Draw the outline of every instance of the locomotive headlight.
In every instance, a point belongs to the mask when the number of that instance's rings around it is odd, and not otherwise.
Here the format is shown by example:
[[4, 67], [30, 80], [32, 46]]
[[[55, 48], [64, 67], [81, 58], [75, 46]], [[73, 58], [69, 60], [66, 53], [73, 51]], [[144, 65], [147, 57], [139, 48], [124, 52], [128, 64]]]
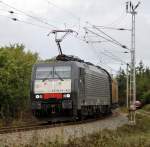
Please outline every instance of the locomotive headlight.
[[38, 99], [40, 98], [40, 95], [36, 95], [35, 98]]
[[64, 94], [63, 97], [66, 98], [70, 98], [70, 94]]
[[69, 98], [70, 98], [70, 94], [66, 94], [66, 97]]

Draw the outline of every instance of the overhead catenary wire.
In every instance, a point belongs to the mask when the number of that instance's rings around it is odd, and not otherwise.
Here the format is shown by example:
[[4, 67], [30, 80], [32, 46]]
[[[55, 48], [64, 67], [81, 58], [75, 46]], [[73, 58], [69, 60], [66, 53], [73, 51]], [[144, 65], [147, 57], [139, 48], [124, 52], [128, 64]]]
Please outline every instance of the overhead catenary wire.
[[112, 59], [121, 63], [121, 64], [125, 64], [127, 63], [122, 60], [119, 60], [121, 59], [114, 57], [116, 56], [111, 56], [111, 55], [104, 52], [99, 52], [102, 54]]
[[[76, 19], [80, 20], [79, 21], [79, 26], [78, 33], [80, 31], [81, 27], [81, 18], [71, 12], [66, 9], [59, 6], [55, 3], [49, 0], [46, 0], [49, 4], [57, 8], [62, 10], [66, 13], [67, 13], [72, 16]], [[124, 15], [126, 16], [122, 19], [122, 16], [124, 13], [124, 11], [122, 15], [121, 13], [121, 17], [120, 15], [118, 19], [117, 17], [117, 20], [113, 21], [113, 23], [118, 21], [120, 18], [121, 20], [121, 21], [128, 15]], [[113, 28], [120, 31], [126, 31], [124, 30], [129, 31], [131, 31], [129, 29], [121, 28]], [[121, 47], [126, 49], [128, 48], [124, 45], [120, 44]], [[86, 23], [86, 22], [87, 21], [83, 22]]]
[[[112, 54], [112, 57], [111, 55], [107, 55], [106, 53], [101, 52], [102, 54], [108, 57], [113, 58], [113, 60], [118, 61], [120, 62], [118, 63], [124, 64], [128, 64], [126, 62], [122, 60], [118, 57]], [[83, 41], [89, 44], [89, 43], [91, 44], [94, 43], [92, 44], [97, 43], [108, 42], [112, 40], [102, 41], [88, 41], [84, 38], [86, 38], [86, 33], [83, 38], [85, 39], [80, 39], [79, 37], [75, 37], [81, 41]], [[129, 53], [127, 52], [122, 52], [125, 53]], [[104, 37], [103, 39], [105, 39]], [[111, 54], [110, 52], [109, 54]]]
[[53, 2], [49, 1], [51, 0], [46, 0], [48, 4], [53, 6], [64, 11], [66, 13], [78, 20], [80, 20], [80, 17], [77, 16], [68, 10], [66, 10], [66, 9], [59, 6]]
[[[96, 56], [101, 64], [104, 64], [102, 65], [108, 68], [112, 71], [118, 72], [118, 71], [109, 66], [109, 65], [100, 59], [100, 55], [95, 49], [94, 45], [92, 43], [91, 46], [93, 52]], [[104, 56], [106, 56], [105, 54]], [[111, 61], [111, 63], [112, 63], [112, 62]]]
[[[11, 18], [13, 21], [18, 21], [23, 23], [35, 26], [41, 28], [48, 30], [49, 30], [49, 28], [44, 26], [35, 24], [27, 21], [19, 20], [21, 19]], [[17, 20], [15, 20], [15, 19], [16, 19]]]
[[89, 29], [84, 27], [84, 29], [93, 34], [100, 37], [101, 38], [105, 39], [103, 40], [107, 40], [107, 41], [112, 43], [125, 49], [129, 50], [126, 46], [114, 41], [111, 39], [109, 39], [93, 31]]
[[[75, 36], [76, 38], [82, 42], [85, 42], [87, 44], [91, 44], [92, 50], [95, 55], [96, 55], [99, 60], [98, 64], [99, 62], [103, 67], [104, 65], [106, 69], [107, 68], [111, 71], [118, 72], [118, 71], [112, 68], [108, 65], [106, 64], [108, 63], [105, 63], [102, 61], [100, 59], [99, 53], [96, 52], [94, 47], [92, 43], [88, 43], [84, 41], [86, 40], [80, 38], [77, 36]], [[90, 47], [90, 49], [91, 49], [91, 48]]]
[[[100, 59], [100, 55], [98, 53], [94, 52], [97, 57], [99, 61], [98, 64], [102, 64], [100, 65], [110, 70], [110, 72], [114, 71], [116, 74], [118, 71], [109, 66], [106, 62], [103, 62], [105, 61]], [[92, 48], [94, 49], [94, 47]], [[93, 51], [94, 51], [95, 50], [93, 50]]]
[[4, 12], [8, 12], [9, 10], [4, 9], [0, 9], [0, 11]]
[[103, 61], [99, 58], [99, 62], [98, 63], [102, 65], [104, 67], [110, 70], [110, 72], [114, 71], [115, 73], [119, 72], [117, 70], [111, 67], [105, 62]]
[[[104, 59], [103, 62], [100, 58], [100, 54], [101, 55], [103, 54], [103, 55], [109, 57], [107, 58], [111, 58], [115, 61], [118, 61], [119, 66], [120, 64], [123, 65], [123, 64], [126, 65], [127, 63], [125, 61], [121, 60], [118, 58], [117, 59], [110, 55], [110, 56], [104, 53], [104, 55], [103, 52], [98, 52], [96, 51], [94, 46], [92, 43], [91, 46], [93, 52], [97, 57], [99, 60], [99, 64], [101, 64], [101, 66], [105, 67], [105, 68], [110, 70], [110, 72], [115, 71], [113, 72], [117, 73], [119, 72], [115, 69], [114, 69], [105, 62], [104, 63]], [[103, 53], [101, 54], [99, 53]], [[112, 61], [111, 62], [112, 64]]]
[[[53, 6], [58, 8], [61, 9], [67, 13], [68, 13], [74, 17], [78, 19], [81, 19], [75, 15], [71, 12], [65, 9], [60, 7], [54, 3], [49, 0], [45, 0], [51, 5], [53, 5]], [[106, 40], [111, 42], [115, 42], [114, 43], [119, 45], [123, 48], [128, 49], [126, 46], [121, 44], [121, 43], [109, 36], [106, 35], [108, 34], [105, 34], [106, 36], [110, 38], [111, 39], [112, 39], [112, 41], [110, 40]], [[118, 28], [116, 29], [119, 30], [128, 30], [130, 29]], [[96, 42], [100, 42], [102, 41], [98, 41]], [[104, 33], [102, 30], [103, 34], [104, 34]], [[85, 41], [84, 38], [83, 40]], [[106, 39], [106, 38], [105, 37], [105, 39]]]
[[[92, 50], [96, 55], [99, 59], [100, 54], [101, 55], [103, 55], [109, 58], [110, 60], [110, 58], [115, 61], [118, 61], [117, 65], [118, 64], [121, 65], [119, 64], [123, 65], [127, 65], [129, 63], [121, 59], [117, 56], [113, 54], [109, 51], [105, 50], [98, 52], [96, 51], [92, 43], [91, 46], [93, 50]], [[112, 68], [110, 66], [105, 63], [107, 67]], [[110, 70], [114, 70], [115, 71], [113, 68]], [[107, 53], [106, 54], [106, 52], [107, 52]], [[101, 61], [102, 63], [102, 60]], [[111, 62], [112, 64], [112, 61]], [[110, 62], [109, 61], [109, 63], [110, 63]], [[113, 62], [113, 64], [114, 64], [114, 63]]]
[[[89, 35], [87, 31], [85, 31], [85, 35], [83, 37], [84, 39], [83, 40], [87, 43], [98, 43], [109, 42], [106, 40], [99, 40], [99, 38], [98, 40], [99, 36], [93, 35], [94, 36]], [[92, 38], [96, 38], [98, 39], [96, 40], [92, 40], [94, 39]], [[91, 37], [92, 39], [90, 39]]]
[[[63, 11], [69, 15], [73, 17], [76, 19], [79, 20], [79, 23], [80, 23], [81, 19], [81, 18], [72, 12], [66, 9], [59, 6], [59, 5], [56, 4], [57, 4], [51, 1], [51, 0], [44, 0], [47, 1], [48, 4], [50, 5], [53, 6]], [[114, 21], [112, 23], [109, 24], [113, 24], [114, 22], [118, 22], [118, 20], [120, 20], [121, 19], [121, 21], [124, 20], [122, 19], [123, 18], [124, 12]], [[122, 28], [118, 28], [118, 30], [123, 30]], [[83, 21], [84, 23], [86, 23], [86, 21]], [[128, 16], [125, 14], [125, 17]], [[124, 30], [128, 30], [128, 29], [124, 29]], [[108, 26], [108, 25], [105, 25], [105, 26]], [[80, 25], [80, 24], [79, 24]]]
[[31, 18], [39, 22], [52, 27], [54, 28], [58, 28], [56, 26], [45, 21], [41, 18], [40, 17], [32, 16], [32, 15], [27, 13], [24, 11], [17, 8], [6, 3], [2, 1], [0, 1], [0, 3], [10, 8], [23, 14], [26, 16]]
[[58, 9], [62, 10], [63, 11], [67, 14], [71, 16], [75, 19], [76, 19], [78, 23], [77, 27], [78, 25], [78, 33], [80, 31], [81, 27], [81, 18], [72, 12], [66, 9], [59, 6], [55, 3], [49, 0], [44, 0], [47, 1], [48, 4], [52, 6], [57, 8]]
[[22, 16], [24, 14], [17, 13], [14, 11], [9, 9], [5, 10], [7, 9], [0, 9], [0, 11], [5, 12], [9, 14], [16, 15], [21, 15]]
[[[43, 23], [43, 20], [41, 20], [42, 19], [31, 15], [24, 12], [21, 10], [18, 11], [19, 10], [13, 7], [12, 7], [15, 10], [24, 14], [25, 15], [32, 18], [32, 19], [34, 19], [40, 22]], [[12, 20], [14, 20], [14, 21], [19, 21], [23, 23], [31, 24], [31, 25], [39, 26], [34, 24], [33, 24], [29, 22], [23, 21], [18, 19], [11, 18]], [[108, 39], [109, 42], [114, 42], [114, 44], [116, 44], [116, 45], [118, 44], [119, 45], [119, 44], [121, 45], [120, 43], [117, 42], [115, 43], [114, 39], [113, 41], [109, 39]], [[42, 27], [47, 29], [46, 27], [41, 26], [41, 29]], [[44, 24], [50, 25], [48, 23], [44, 23]], [[103, 39], [105, 38], [105, 40], [107, 39], [104, 37]], [[78, 17], [74, 16], [79, 19]], [[69, 11], [66, 11], [68, 13]], [[73, 16], [71, 13], [70, 14]], [[12, 13], [13, 11], [11, 11]], [[49, 0], [46, 1], [49, 1]], [[9, 6], [10, 6], [10, 5]], [[62, 8], [63, 9], [63, 8]], [[64, 9], [65, 10], [65, 9]], [[36, 18], [36, 19], [35, 19]], [[40, 20], [40, 21], [39, 20]], [[41, 22], [42, 21], [42, 22]], [[100, 42], [101, 42], [101, 41]], [[122, 47], [123, 47], [123, 46]]]
[[121, 27], [117, 28], [118, 27], [111, 27], [103, 26], [99, 26], [95, 25], [95, 27], [103, 29], [113, 30], [122, 31], [131, 31], [131, 29], [129, 29]]
[[124, 61], [119, 57], [115, 55], [111, 52], [107, 50], [103, 50], [108, 53], [118, 60], [119, 61], [120, 61], [124, 64], [128, 64]]
[[118, 41], [110, 36], [100, 29], [93, 25], [92, 25], [94, 29], [98, 30], [100, 32], [115, 42], [123, 48], [130, 50], [127, 48], [128, 47], [122, 44]]
[[[103, 54], [110, 57], [111, 58], [120, 61], [122, 64], [128, 64], [127, 63], [118, 57], [112, 54], [111, 52], [108, 52], [110, 54], [108, 55], [105, 52], [103, 53], [101, 52]], [[95, 27], [93, 24], [92, 27], [93, 27], [99, 30], [98, 31], [99, 31], [108, 37], [108, 38], [112, 39], [116, 43], [122, 47], [124, 48], [127, 48], [121, 44], [120, 42], [117, 41], [118, 41], [112, 38], [111, 36], [107, 35], [106, 33]], [[85, 37], [86, 37], [87, 33], [85, 33]], [[124, 52], [124, 53], [127, 53], [127, 52]], [[104, 36], [103, 36], [104, 37]], [[109, 41], [109, 40], [108, 40]], [[89, 42], [90, 43], [90, 42]], [[110, 55], [111, 54], [111, 55]]]
[[[24, 14], [27, 16], [32, 18], [36, 20], [41, 22], [42, 23], [49, 25], [53, 27], [57, 27], [55, 26], [50, 24], [42, 20], [40, 20], [42, 19], [31, 15], [27, 13], [12, 6], [2, 1], [0, 1], [0, 3], [2, 3], [7, 6], [11, 8]], [[49, 0], [46, 0], [48, 3], [60, 9], [61, 9], [67, 13], [69, 13], [69, 14], [77, 19], [79, 19], [81, 18], [77, 16], [71, 12], [61, 7], [60, 7], [54, 3]], [[121, 46], [124, 47], [126, 46]], [[12, 10], [11, 12], [13, 12]]]
[[16, 21], [26, 24], [31, 25], [36, 27], [41, 28], [48, 30], [49, 30], [49, 28], [41, 25], [36, 24], [26, 21], [21, 20], [15, 17], [11, 17], [4, 15], [0, 15], [0, 16], [4, 17], [8, 19], [12, 19], [10, 20], [14, 21], [18, 22]]
[[102, 39], [109, 41], [107, 42], [112, 42], [117, 45], [119, 45], [119, 44], [112, 41], [113, 40], [108, 39], [101, 35], [85, 27], [83, 28], [87, 31], [85, 32], [89, 32], [99, 37], [104, 38]]
[[[11, 8], [24, 14], [29, 17], [31, 17], [31, 18], [41, 22], [42, 23], [49, 25], [53, 27], [57, 27], [55, 26], [50, 24], [46, 22], [45, 22], [39, 18], [31, 15], [27, 13], [12, 6], [2, 1], [0, 1], [0, 3], [2, 3], [7, 6]], [[81, 19], [75, 15], [67, 10], [58, 6], [52, 2], [48, 0], [46, 0], [48, 3], [58, 8], [63, 10], [68, 13], [70, 13], [70, 15], [73, 15], [71, 16], [78, 18], [76, 19]], [[122, 45], [123, 48], [125, 48], [127, 47]], [[14, 11], [9, 11], [12, 12]], [[119, 44], [118, 41], [117, 43]], [[114, 41], [116, 41], [115, 39]]]
[[[114, 60], [114, 61], [118, 61], [119, 64], [125, 64], [127, 63], [119, 58], [119, 56], [117, 59], [117, 56], [113, 57], [114, 56], [109, 54], [108, 56], [105, 52], [98, 52], [100, 53], [96, 52], [95, 54], [94, 50], [94, 48], [92, 45], [92, 50], [93, 48], [92, 52], [93, 50], [94, 54], [98, 55], [97, 58], [99, 58], [99, 55], [97, 54], [101, 53], [105, 56], [106, 56]], [[81, 41], [87, 43], [85, 44], [89, 44], [93, 45], [94, 43], [94, 42], [90, 42], [89, 40], [89, 42], [79, 38], [78, 36], [75, 36], [77, 39]], [[97, 43], [101, 42], [102, 41], [97, 41], [99, 42], [95, 42]], [[111, 68], [110, 66], [109, 68]], [[112, 70], [113, 70], [113, 69], [112, 68]]]
[[117, 61], [122, 64], [125, 64], [126, 66], [127, 63], [119, 58], [119, 57], [113, 55], [105, 52], [105, 49], [104, 51], [100, 51], [99, 53], [104, 55], [105, 56], [106, 56], [112, 59], [113, 60]]
[[[112, 26], [117, 24], [117, 25], [122, 23], [123, 19], [124, 21], [127, 16], [127, 14], [125, 14], [125, 16], [123, 11], [122, 13], [117, 19], [110, 23], [105, 25], [106, 26]], [[124, 15], [124, 16], [123, 17], [123, 15]]]
[[112, 73], [113, 70], [115, 73], [119, 72], [108, 65], [103, 61], [99, 60], [99, 64], [103, 65], [104, 67], [109, 69]]

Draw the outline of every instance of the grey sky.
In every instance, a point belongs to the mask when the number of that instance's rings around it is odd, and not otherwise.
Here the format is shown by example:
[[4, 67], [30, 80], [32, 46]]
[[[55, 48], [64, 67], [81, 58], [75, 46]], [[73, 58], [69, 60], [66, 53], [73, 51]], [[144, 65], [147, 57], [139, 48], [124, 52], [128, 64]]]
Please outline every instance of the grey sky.
[[[79, 32], [79, 37], [83, 35], [83, 31], [82, 27], [88, 25], [84, 22], [88, 21], [92, 24], [97, 25], [102, 25], [110, 27], [120, 27], [131, 28], [131, 16], [126, 14], [125, 9], [125, 0], [104, 0], [106, 1], [98, 0], [48, 0], [56, 5], [48, 4], [47, 0], [2, 0], [2, 1], [28, 13], [34, 16], [46, 19], [48, 23], [56, 26], [61, 29], [68, 28], [74, 29]], [[23, 43], [26, 47], [34, 52], [38, 52], [41, 58], [50, 58], [58, 54], [57, 47], [54, 41], [54, 36], [47, 37], [47, 35], [53, 28], [52, 27], [38, 22], [16, 11], [15, 12], [17, 13], [12, 15], [6, 12], [12, 9], [0, 3], [0, 22], [1, 26], [0, 33], [0, 46], [9, 45], [9, 43]], [[75, 36], [71, 35], [66, 38], [62, 44], [63, 49], [64, 53], [68, 54], [72, 54], [80, 57], [88, 61], [98, 64], [100, 59], [102, 63], [106, 65], [106, 64], [114, 69], [118, 69], [120, 65], [113, 59], [103, 54], [103, 51], [109, 55], [113, 54], [118, 57], [122, 60], [128, 62], [130, 61], [130, 54], [123, 54], [123, 49], [112, 44], [107, 42], [96, 44], [86, 44], [84, 41], [78, 40]], [[149, 37], [150, 31], [150, 1], [146, 0], [143, 0], [142, 3], [138, 9], [138, 14], [136, 17], [136, 58], [137, 64], [141, 59], [148, 66], [150, 66], [150, 49], [149, 51], [150, 45]], [[118, 31], [105, 30], [106, 34], [107, 33], [122, 43], [130, 47], [130, 32], [126, 31], [122, 32]], [[3, 16], [16, 17], [20, 20], [44, 26], [50, 29], [45, 29], [30, 25], [20, 22], [15, 22]], [[137, 0], [133, 0], [133, 3], [137, 4]], [[80, 23], [80, 29], [78, 28]], [[111, 51], [112, 53], [108, 53]]]

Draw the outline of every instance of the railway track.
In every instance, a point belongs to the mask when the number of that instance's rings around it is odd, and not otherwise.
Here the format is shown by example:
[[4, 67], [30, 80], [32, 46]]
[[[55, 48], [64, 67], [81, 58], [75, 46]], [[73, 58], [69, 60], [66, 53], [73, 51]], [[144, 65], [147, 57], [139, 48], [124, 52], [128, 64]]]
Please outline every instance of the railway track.
[[118, 112], [113, 112], [113, 113], [106, 116], [101, 116], [97, 118], [92, 118], [80, 121], [71, 122], [67, 122], [51, 123], [53, 124], [47, 123], [42, 123], [44, 122], [40, 123], [32, 124], [23, 126], [13, 127], [4, 127], [0, 128], [0, 134], [10, 133], [17, 132], [21, 132], [25, 131], [36, 130], [50, 128], [57, 127], [62, 126], [60, 127], [64, 126], [75, 125], [88, 123], [103, 119], [104, 119], [114, 116], [118, 115]]

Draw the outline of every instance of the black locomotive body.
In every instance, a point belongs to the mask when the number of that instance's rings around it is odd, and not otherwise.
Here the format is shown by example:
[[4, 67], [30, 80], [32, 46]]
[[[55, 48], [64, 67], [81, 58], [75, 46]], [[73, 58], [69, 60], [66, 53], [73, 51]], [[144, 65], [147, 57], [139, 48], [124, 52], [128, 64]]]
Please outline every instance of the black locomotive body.
[[112, 101], [111, 78], [107, 71], [101, 68], [102, 67], [95, 66], [89, 63], [84, 62], [72, 61], [56, 61], [49, 63], [42, 63], [34, 65], [32, 74], [31, 85], [31, 94], [32, 110], [34, 115], [39, 118], [58, 119], [63, 119], [67, 118], [72, 119], [76, 119], [84, 117], [91, 115], [97, 115], [107, 113], [109, 113], [111, 110]]

